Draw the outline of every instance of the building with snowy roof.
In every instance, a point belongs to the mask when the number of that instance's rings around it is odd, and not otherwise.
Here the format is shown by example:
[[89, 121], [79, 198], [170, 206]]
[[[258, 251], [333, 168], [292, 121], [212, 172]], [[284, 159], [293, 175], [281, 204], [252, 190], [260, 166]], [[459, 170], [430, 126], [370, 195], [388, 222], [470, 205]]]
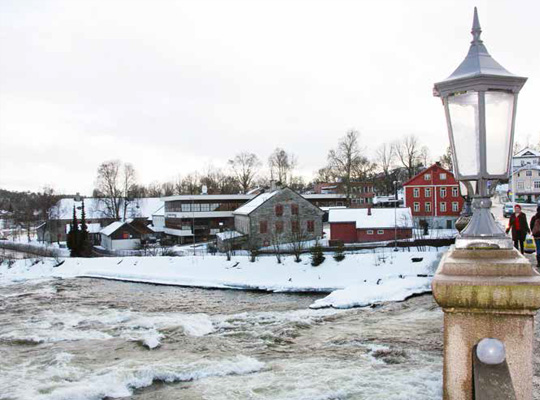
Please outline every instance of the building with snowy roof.
[[397, 208], [393, 209], [385, 208], [368, 208], [366, 209], [331, 209], [329, 213], [330, 235], [330, 239], [347, 243], [377, 242], [395, 240], [412, 239], [413, 219], [410, 208]]
[[59, 201], [52, 210], [50, 220], [48, 221], [38, 229], [38, 236], [39, 240], [52, 241], [65, 241], [71, 223], [73, 218], [73, 211], [75, 210], [77, 218], [80, 222], [82, 215], [82, 202], [84, 199], [84, 206], [87, 226], [94, 226], [99, 225], [99, 230], [118, 219], [128, 219], [140, 220], [147, 224], [149, 223], [153, 213], [164, 205], [160, 198], [151, 198], [119, 199], [119, 218], [115, 216], [111, 209], [109, 200], [102, 198], [82, 198], [79, 196], [68, 198], [64, 198]]
[[540, 151], [530, 148], [525, 148], [513, 155], [512, 160], [512, 170], [515, 171], [528, 165], [536, 166], [540, 165]]
[[[235, 219], [234, 214], [246, 204], [262, 195], [267, 195], [268, 191], [264, 192], [259, 188], [259, 194], [226, 194], [214, 195], [208, 194], [186, 195], [178, 195], [163, 197], [164, 207], [164, 221], [163, 232], [173, 241], [179, 244], [197, 242], [202, 242], [217, 239], [217, 233], [235, 230]], [[316, 207], [343, 207], [346, 203], [346, 194], [305, 194], [300, 196]]]
[[146, 223], [139, 220], [130, 219], [125, 221], [116, 221], [111, 223], [100, 231], [101, 239], [101, 245], [104, 249], [112, 251], [119, 250], [134, 250], [139, 248], [141, 244], [147, 241], [153, 241], [155, 238], [155, 232], [144, 224]]
[[234, 218], [234, 228], [236, 232], [247, 237], [249, 247], [260, 247], [280, 243], [285, 243], [297, 240], [311, 240], [322, 237], [322, 223], [324, 212], [305, 198], [289, 188], [284, 187], [273, 191], [262, 193], [233, 212]]
[[540, 165], [526, 164], [526, 165], [516, 170], [511, 174], [509, 186], [509, 190], [515, 190], [516, 194], [516, 199], [530, 203], [540, 201]]

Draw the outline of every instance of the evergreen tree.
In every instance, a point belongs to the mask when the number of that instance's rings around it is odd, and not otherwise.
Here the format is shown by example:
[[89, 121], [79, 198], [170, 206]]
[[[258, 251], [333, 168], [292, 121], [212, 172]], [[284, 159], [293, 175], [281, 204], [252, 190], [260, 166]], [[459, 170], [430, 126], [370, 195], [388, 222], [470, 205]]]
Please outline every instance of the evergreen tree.
[[333, 258], [338, 262], [342, 261], [345, 257], [344, 250], [344, 245], [342, 241], [339, 241], [337, 245], [334, 253]]
[[325, 259], [322, 248], [318, 242], [316, 242], [316, 243], [311, 249], [311, 265], [313, 266], [317, 266], [323, 263]]
[[71, 257], [77, 257], [80, 255], [79, 242], [79, 226], [76, 213], [76, 208], [77, 207], [73, 206], [73, 215], [72, 222], [70, 225], [70, 231], [67, 237], [67, 245], [70, 250]]
[[87, 224], [86, 223], [86, 218], [85, 211], [84, 200], [82, 200], [81, 219], [81, 228], [79, 232], [78, 242], [78, 246], [79, 256], [84, 257], [89, 257], [91, 253], [91, 247]]

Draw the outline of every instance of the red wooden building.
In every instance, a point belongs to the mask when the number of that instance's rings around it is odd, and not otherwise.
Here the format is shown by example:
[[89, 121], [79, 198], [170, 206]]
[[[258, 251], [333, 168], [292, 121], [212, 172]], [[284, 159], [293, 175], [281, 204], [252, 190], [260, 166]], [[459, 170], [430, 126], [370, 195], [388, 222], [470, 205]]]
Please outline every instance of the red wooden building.
[[460, 193], [459, 185], [454, 177], [453, 173], [443, 168], [437, 163], [418, 174], [403, 184], [404, 192], [405, 206], [411, 208], [414, 221], [416, 226], [422, 226], [425, 224], [432, 228], [452, 229], [462, 209], [464, 201]]
[[398, 208], [394, 209], [384, 208], [366, 209], [334, 209], [330, 210], [329, 218], [330, 228], [330, 239], [342, 241], [343, 243], [370, 242], [377, 242], [406, 239], [412, 238], [413, 221], [410, 209], [406, 208]]

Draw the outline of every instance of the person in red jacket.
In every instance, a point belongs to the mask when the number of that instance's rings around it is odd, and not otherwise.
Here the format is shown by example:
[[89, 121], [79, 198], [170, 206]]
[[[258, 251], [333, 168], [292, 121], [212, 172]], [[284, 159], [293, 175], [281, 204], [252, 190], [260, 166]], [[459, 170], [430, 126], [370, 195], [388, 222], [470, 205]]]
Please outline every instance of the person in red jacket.
[[520, 250], [523, 255], [524, 248], [524, 243], [526, 236], [530, 231], [527, 221], [526, 215], [521, 212], [521, 206], [516, 204], [514, 208], [514, 213], [510, 216], [508, 228], [506, 230], [506, 234], [511, 230], [515, 248]]

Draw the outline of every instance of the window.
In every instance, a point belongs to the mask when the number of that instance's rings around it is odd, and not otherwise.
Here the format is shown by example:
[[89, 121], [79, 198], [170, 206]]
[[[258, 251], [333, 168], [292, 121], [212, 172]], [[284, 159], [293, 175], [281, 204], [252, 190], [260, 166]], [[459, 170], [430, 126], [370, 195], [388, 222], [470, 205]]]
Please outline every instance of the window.
[[191, 209], [190, 204], [181, 204], [181, 211], [183, 212], [187, 212], [191, 211]]
[[360, 198], [359, 201], [360, 204], [364, 204], [364, 198]]
[[518, 191], [519, 190], [524, 190], [524, 182], [517, 182]]
[[459, 203], [457, 202], [452, 202], [452, 211], [454, 212], [458, 212], [459, 210]]
[[415, 197], [415, 198], [419, 197], [419, 188], [414, 188], [413, 191], [413, 197]]
[[268, 226], [267, 221], [260, 221], [259, 224], [259, 230], [261, 234], [266, 234], [268, 230]]
[[440, 179], [442, 180], [446, 180], [447, 178], [447, 174], [445, 173], [440, 173]]
[[458, 189], [457, 187], [453, 187], [452, 190], [452, 197], [458, 197]]
[[431, 197], [431, 188], [425, 188], [425, 194], [424, 192], [425, 197]]
[[367, 235], [373, 235], [373, 230], [368, 230], [366, 231]]
[[384, 230], [377, 230], [377, 234], [380, 235], [384, 234]]
[[291, 214], [294, 215], [298, 215], [299, 209], [298, 204], [291, 204]]
[[201, 204], [195, 203], [191, 205], [192, 210], [190, 211], [195, 212], [200, 212], [201, 210]]
[[420, 210], [420, 204], [419, 202], [415, 202], [414, 205], [414, 212], [419, 212]]
[[431, 174], [428, 173], [424, 175], [424, 180], [428, 181], [431, 180]]
[[447, 194], [447, 189], [445, 187], [441, 187], [440, 190], [440, 196], [441, 198], [445, 198]]
[[275, 215], [278, 216], [282, 216], [283, 214], [283, 205], [279, 204], [275, 206]]
[[528, 170], [530, 171], [526, 171], [526, 176], [532, 176], [532, 171]]
[[204, 204], [201, 204], [201, 211], [205, 212], [206, 211], [210, 211], [210, 204], [206, 203], [202, 203]]
[[283, 231], [283, 222], [281, 221], [276, 221], [275, 224], [275, 229], [276, 233], [282, 233]]
[[129, 239], [130, 237], [129, 233], [127, 232], [122, 232], [122, 239]]
[[307, 231], [310, 232], [314, 232], [315, 229], [314, 222], [313, 220], [308, 220], [307, 223]]
[[298, 233], [299, 231], [299, 221], [291, 221], [291, 231], [294, 233]]
[[182, 225], [181, 228], [181, 230], [187, 230], [191, 231], [191, 225]]
[[427, 212], [431, 212], [431, 202], [426, 202], [425, 205], [425, 211]]
[[442, 212], [446, 212], [446, 202], [441, 202], [440, 205], [440, 211]]
[[540, 188], [540, 181], [534, 181], [534, 188], [536, 189]]

